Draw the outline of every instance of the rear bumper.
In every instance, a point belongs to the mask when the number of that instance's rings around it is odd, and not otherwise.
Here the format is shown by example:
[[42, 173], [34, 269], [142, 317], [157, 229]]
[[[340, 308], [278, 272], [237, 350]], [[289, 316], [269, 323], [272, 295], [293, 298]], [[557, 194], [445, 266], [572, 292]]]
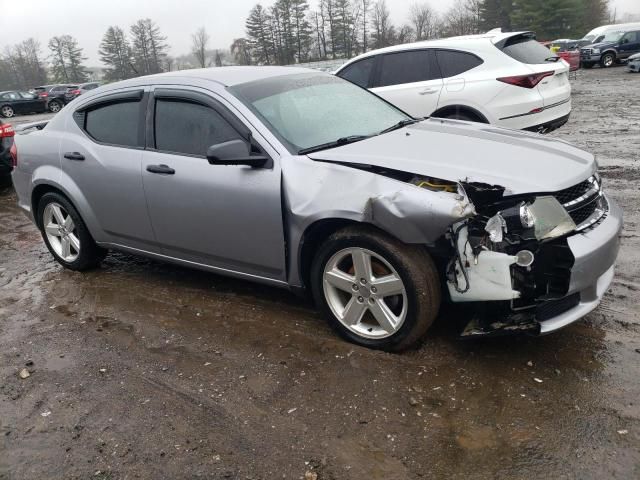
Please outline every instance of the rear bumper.
[[523, 129], [529, 131], [540, 133], [548, 133], [559, 128], [565, 124], [566, 124], [570, 117], [570, 113], [559, 118], [529, 127]]
[[564, 327], [580, 319], [597, 307], [612, 281], [614, 274], [614, 265], [618, 253], [623, 220], [623, 215], [619, 206], [612, 199], [607, 199], [609, 204], [609, 211], [606, 218], [596, 227], [568, 238], [568, 244], [575, 258], [567, 298], [573, 295], [578, 297], [578, 302], [571, 308], [552, 317], [539, 322], [540, 326], [539, 334], [547, 334]]
[[[568, 119], [572, 109], [572, 104], [570, 94], [568, 94], [567, 98], [556, 103], [542, 107], [541, 111], [522, 113], [500, 118], [497, 124], [508, 128], [532, 131], [539, 132], [543, 126], [557, 128], [565, 123]], [[540, 108], [539, 103], [535, 109]]]

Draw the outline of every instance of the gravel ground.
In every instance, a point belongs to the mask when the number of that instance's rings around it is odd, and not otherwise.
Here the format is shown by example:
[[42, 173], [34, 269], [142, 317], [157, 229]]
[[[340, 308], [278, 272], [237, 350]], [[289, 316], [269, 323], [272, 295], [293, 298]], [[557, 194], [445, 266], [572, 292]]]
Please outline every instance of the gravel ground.
[[[165, 479], [189, 478], [276, 479], [411, 479], [422, 478], [561, 479], [640, 478], [640, 253], [638, 181], [640, 177], [640, 77], [618, 69], [582, 71], [574, 82], [574, 111], [569, 123], [551, 135], [597, 152], [608, 192], [619, 201], [625, 212], [625, 227], [616, 278], [602, 305], [582, 321], [548, 337], [459, 341], [460, 312], [445, 308], [423, 347], [399, 356], [371, 351], [339, 341], [307, 302], [283, 291], [119, 254], [110, 255], [100, 270], [83, 274], [63, 270], [51, 258], [35, 228], [19, 213], [10, 188], [0, 193], [0, 479]], [[25, 367], [31, 376], [21, 380], [19, 373]]]

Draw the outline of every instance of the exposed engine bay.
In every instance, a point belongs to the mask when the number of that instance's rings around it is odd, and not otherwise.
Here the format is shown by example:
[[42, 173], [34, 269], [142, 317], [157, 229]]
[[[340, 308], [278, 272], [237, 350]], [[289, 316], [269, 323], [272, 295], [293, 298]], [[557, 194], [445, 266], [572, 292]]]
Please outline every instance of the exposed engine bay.
[[[585, 200], [591, 204], [592, 217], [602, 219], [606, 207], [600, 192], [599, 178], [595, 177], [584, 185], [587, 190], [564, 204], [562, 195], [538, 194], [505, 196], [505, 187], [478, 183], [463, 182], [456, 184], [435, 179], [418, 177], [410, 183], [431, 190], [454, 191], [466, 196], [475, 208], [477, 214], [452, 224], [445, 237], [453, 253], [446, 266], [446, 282], [452, 302], [483, 302], [483, 306], [462, 335], [481, 335], [501, 333], [514, 330], [537, 330], [538, 322], [556, 313], [559, 308], [570, 308], [579, 301], [578, 296], [567, 296], [574, 259], [566, 240], [567, 236], [585, 227], [585, 223], [575, 224], [582, 218], [570, 213], [576, 209], [567, 208], [568, 204], [581, 206]], [[587, 218], [586, 227], [594, 225]]]

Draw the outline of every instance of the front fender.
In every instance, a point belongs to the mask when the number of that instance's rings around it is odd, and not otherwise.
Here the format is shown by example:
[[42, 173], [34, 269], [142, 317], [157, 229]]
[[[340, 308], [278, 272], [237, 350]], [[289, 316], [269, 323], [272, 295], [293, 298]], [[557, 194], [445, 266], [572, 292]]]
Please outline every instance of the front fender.
[[341, 220], [372, 224], [405, 243], [431, 245], [446, 232], [450, 225], [473, 214], [474, 208], [465, 196], [454, 193], [432, 191], [379, 174], [353, 167], [312, 160], [303, 156], [282, 158], [282, 180], [283, 213], [285, 224], [285, 233], [289, 247], [289, 284], [296, 286], [302, 285], [299, 257], [304, 232], [312, 225], [324, 219]]

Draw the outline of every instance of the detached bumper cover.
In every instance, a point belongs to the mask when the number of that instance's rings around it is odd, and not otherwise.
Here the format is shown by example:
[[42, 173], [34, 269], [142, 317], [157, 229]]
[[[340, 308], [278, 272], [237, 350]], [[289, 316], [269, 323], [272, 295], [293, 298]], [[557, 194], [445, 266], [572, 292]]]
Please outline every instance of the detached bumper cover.
[[567, 297], [575, 296], [579, 298], [575, 306], [551, 318], [540, 321], [540, 334], [546, 334], [564, 327], [580, 319], [596, 308], [612, 282], [614, 274], [614, 265], [618, 253], [623, 220], [623, 215], [619, 206], [608, 197], [609, 211], [606, 218], [598, 225], [591, 229], [573, 236], [567, 240], [575, 259]]

